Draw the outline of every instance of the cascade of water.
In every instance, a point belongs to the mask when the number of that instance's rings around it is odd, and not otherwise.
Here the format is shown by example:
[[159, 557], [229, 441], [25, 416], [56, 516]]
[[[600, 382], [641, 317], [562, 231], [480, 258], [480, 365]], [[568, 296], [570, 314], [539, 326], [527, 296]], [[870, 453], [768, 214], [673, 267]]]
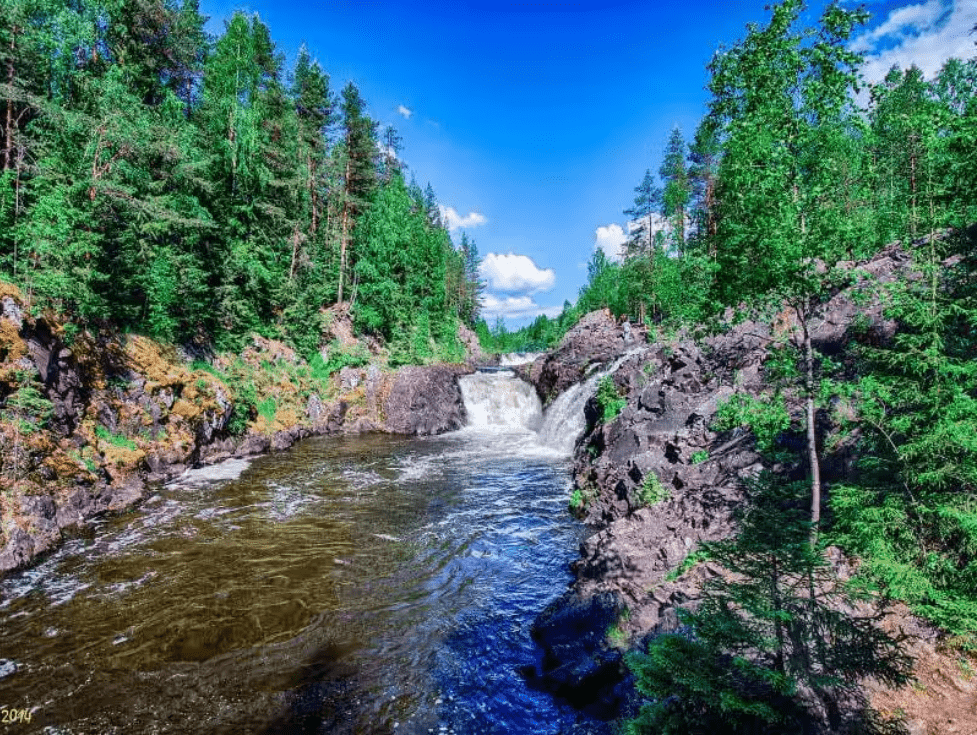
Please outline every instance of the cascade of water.
[[590, 397], [596, 392], [597, 383], [604, 373], [598, 373], [583, 382], [575, 384], [562, 393], [547, 407], [538, 435], [539, 442], [571, 454], [576, 441], [586, 428], [584, 408]]
[[591, 374], [585, 381], [575, 384], [559, 395], [547, 408], [538, 435], [540, 443], [558, 449], [567, 453], [571, 453], [577, 440], [583, 433], [586, 428], [584, 409], [587, 402], [596, 392], [599, 381], [606, 376], [612, 374], [629, 358], [644, 350], [639, 348], [628, 352], [620, 357], [605, 370], [600, 370]]
[[543, 353], [526, 352], [524, 353], [508, 353], [500, 356], [500, 366], [509, 367], [531, 363]]
[[512, 372], [503, 371], [495, 373], [477, 373], [461, 377], [459, 383], [471, 426], [483, 429], [536, 429], [541, 421], [542, 413], [541, 404], [534, 388], [529, 384], [516, 377]]
[[532, 386], [515, 376], [512, 372], [478, 373], [462, 377], [459, 381], [471, 427], [494, 430], [531, 429], [537, 431], [538, 444], [569, 454], [586, 427], [584, 408], [587, 402], [596, 391], [599, 380], [615, 371], [628, 359], [642, 350], [630, 350], [606, 369], [593, 372], [585, 381], [575, 384], [559, 395], [544, 412]]

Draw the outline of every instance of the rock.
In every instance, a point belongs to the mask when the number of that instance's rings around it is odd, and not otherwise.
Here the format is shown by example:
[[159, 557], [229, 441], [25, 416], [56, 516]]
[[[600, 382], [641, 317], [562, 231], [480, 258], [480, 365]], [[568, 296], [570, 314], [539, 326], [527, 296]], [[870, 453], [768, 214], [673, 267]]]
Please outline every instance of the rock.
[[0, 317], [8, 321], [18, 330], [23, 326], [23, 311], [20, 304], [12, 296], [6, 295], [0, 299]]
[[466, 355], [466, 361], [470, 364], [478, 365], [483, 364], [487, 361], [489, 356], [482, 350], [479, 339], [475, 332], [463, 323], [459, 323], [457, 336], [460, 343], [464, 346]]
[[565, 335], [556, 349], [538, 358], [532, 365], [516, 372], [535, 386], [542, 401], [547, 404], [566, 389], [579, 382], [589, 374], [587, 370], [608, 363], [621, 354], [634, 342], [642, 342], [646, 331], [641, 327], [629, 327], [630, 341], [625, 339], [625, 332], [607, 309], [588, 313], [572, 328]]
[[532, 627], [532, 636], [543, 652], [540, 672], [530, 667], [524, 668], [523, 673], [531, 685], [562, 697], [575, 707], [586, 710], [595, 716], [607, 719], [614, 716], [620, 711], [625, 690], [621, 686], [626, 677], [621, 652], [606, 645], [606, 635], [609, 628], [618, 622], [622, 609], [613, 594], [598, 594], [584, 598], [569, 591], [548, 606], [537, 618]]
[[308, 418], [314, 426], [319, 426], [325, 415], [325, 408], [318, 394], [312, 393], [309, 397], [306, 404], [306, 414]]
[[234, 457], [241, 457], [263, 453], [268, 451], [271, 447], [271, 441], [269, 437], [255, 434], [248, 434], [234, 452]]
[[342, 367], [339, 372], [340, 390], [344, 392], [350, 392], [354, 390], [358, 387], [365, 377], [362, 369], [349, 367]]
[[[736, 532], [734, 513], [744, 500], [743, 482], [765, 468], [751, 432], [740, 427], [717, 433], [712, 427], [719, 406], [737, 392], [759, 397], [769, 388], [765, 365], [770, 348], [781, 338], [791, 338], [798, 329], [792, 310], [786, 308], [769, 323], [747, 320], [697, 343], [680, 337], [671, 343], [627, 348], [627, 330], [619, 329], [608, 313], [590, 313], [569, 333], [557, 349], [537, 360], [527, 374], [543, 398], [551, 397], [585, 375], [588, 368], [624, 355], [610, 378], [626, 405], [613, 420], [603, 421], [603, 408], [594, 396], [585, 408], [588, 429], [578, 445], [573, 460], [573, 483], [586, 503], [581, 515], [597, 532], [580, 545], [580, 558], [572, 564], [576, 579], [566, 599], [593, 600], [605, 595], [630, 611], [624, 632], [636, 641], [679, 628], [678, 609], [695, 606], [703, 583], [723, 570], [703, 561], [674, 580], [668, 578], [702, 542], [723, 540]], [[888, 248], [868, 263], [846, 265], [859, 279], [820, 306], [812, 322], [812, 339], [820, 351], [842, 355], [851, 342], [882, 344], [892, 338], [896, 324], [884, 321], [880, 303], [856, 296], [855, 291], [895, 280], [911, 261], [900, 248]], [[541, 630], [575, 630], [581, 641], [544, 640], [544, 687], [576, 698], [572, 684], [603, 672], [593, 629], [573, 624], [574, 613], [563, 624], [548, 608], [537, 621]], [[854, 461], [852, 444], [843, 442], [821, 460], [829, 493], [831, 478], [840, 476]], [[850, 565], [836, 549], [829, 556], [842, 578], [851, 575]], [[784, 432], [777, 440], [785, 446], [804, 442], [803, 436]], [[800, 418], [802, 401], [788, 394], [787, 409]], [[592, 611], [575, 614], [584, 620]]]
[[461, 428], [467, 422], [463, 399], [458, 383], [458, 376], [470, 373], [472, 369], [462, 366], [434, 365], [402, 367], [395, 374], [389, 395], [383, 405], [383, 412], [386, 418], [382, 428], [390, 433], [425, 436], [437, 434]]

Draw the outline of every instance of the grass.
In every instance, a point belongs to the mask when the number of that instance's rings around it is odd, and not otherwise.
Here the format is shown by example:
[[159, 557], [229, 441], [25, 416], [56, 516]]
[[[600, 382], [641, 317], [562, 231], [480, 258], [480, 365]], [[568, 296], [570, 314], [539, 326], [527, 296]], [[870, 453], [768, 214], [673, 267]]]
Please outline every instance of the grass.
[[137, 449], [135, 442], [123, 436], [112, 433], [109, 429], [102, 425], [98, 425], [95, 430], [96, 436], [101, 440], [113, 446], [126, 449], [133, 450]]

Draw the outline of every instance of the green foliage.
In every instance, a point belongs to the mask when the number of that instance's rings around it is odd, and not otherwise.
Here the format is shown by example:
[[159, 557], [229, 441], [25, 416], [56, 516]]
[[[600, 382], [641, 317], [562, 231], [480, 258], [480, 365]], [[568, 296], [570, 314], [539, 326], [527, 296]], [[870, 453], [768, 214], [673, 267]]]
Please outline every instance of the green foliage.
[[753, 485], [749, 507], [742, 513], [740, 535], [728, 541], [703, 545], [711, 560], [729, 572], [706, 583], [703, 600], [695, 613], [681, 612], [688, 633], [658, 636], [649, 646], [647, 652], [628, 655], [627, 662], [634, 673], [638, 689], [651, 700], [628, 726], [631, 733], [747, 732], [769, 733], [803, 731], [807, 712], [796, 696], [802, 688], [830, 710], [857, 688], [862, 677], [871, 676], [894, 685], [907, 681], [911, 662], [898, 651], [898, 644], [875, 626], [874, 616], [858, 617], [847, 612], [857, 595], [832, 576], [820, 550], [810, 545], [810, 527], [803, 501], [806, 487], [779, 483], [767, 476]]
[[641, 506], [652, 507], [666, 500], [670, 497], [670, 492], [661, 482], [657, 475], [653, 472], [648, 472], [645, 477], [641, 487], [637, 493], [637, 501]]
[[620, 396], [616, 384], [611, 376], [606, 376], [598, 382], [597, 392], [595, 397], [601, 410], [602, 421], [607, 424], [614, 419], [623, 409], [626, 404], [626, 399]]
[[568, 504], [571, 511], [578, 511], [583, 509], [584, 505], [584, 499], [582, 491], [578, 488], [574, 488], [569, 499]]
[[232, 392], [234, 397], [234, 405], [232, 413], [228, 421], [227, 428], [229, 434], [236, 436], [243, 435], [246, 431], [249, 423], [257, 414], [257, 390], [249, 370], [245, 369], [243, 363], [239, 363], [229, 371], [225, 381]]
[[[895, 285], [889, 292], [888, 315], [902, 326], [889, 347], [862, 347], [863, 371], [849, 397], [854, 411], [853, 422], [863, 429], [859, 475], [831, 492], [838, 541], [863, 556], [862, 574], [956, 636], [964, 646], [977, 646], [977, 437], [973, 424], [977, 411], [977, 365], [974, 361], [977, 314], [972, 258], [965, 258], [949, 272], [939, 267], [944, 254], [931, 239], [917, 253], [917, 265], [923, 277]], [[972, 241], [964, 238], [947, 244], [965, 254], [972, 248]]]
[[98, 425], [95, 430], [96, 436], [101, 440], [109, 444], [114, 446], [131, 450], [135, 450], [137, 446], [134, 441], [123, 436], [112, 433], [109, 429], [102, 425]]
[[699, 549], [687, 555], [679, 565], [665, 576], [665, 582], [671, 582], [676, 580], [701, 562], [708, 560], [710, 557], [707, 549]]
[[781, 398], [768, 399], [756, 398], [739, 392], [717, 406], [713, 427], [717, 432], [739, 427], [745, 427], [752, 430], [756, 439], [757, 448], [762, 454], [772, 455], [776, 449], [776, 442], [779, 435], [790, 428], [790, 417]]
[[268, 424], [272, 424], [274, 421], [278, 406], [275, 397], [269, 396], [257, 403], [256, 408], [258, 415], [262, 417]]
[[328, 360], [323, 360], [322, 352], [315, 352], [309, 360], [312, 378], [317, 381], [324, 382], [333, 374], [344, 367], [360, 367], [369, 363], [370, 355], [368, 351], [358, 344], [351, 349], [346, 349], [338, 341], [334, 341], [324, 350], [328, 356]]
[[596, 491], [594, 487], [588, 484], [582, 487], [576, 487], [572, 490], [568, 504], [568, 509], [575, 514], [580, 514], [596, 497]]
[[53, 412], [53, 404], [43, 394], [35, 375], [26, 371], [16, 371], [15, 376], [16, 389], [6, 397], [0, 414], [3, 418], [14, 422], [21, 433], [30, 434], [44, 428]]
[[691, 460], [693, 464], [700, 464], [708, 460], [709, 456], [709, 452], [706, 450], [698, 450], [693, 452], [691, 456]]
[[[289, 75], [267, 27], [257, 15], [235, 12], [217, 38], [209, 39], [196, 2], [34, 4], [17, 1], [0, 10], [0, 58], [8, 86], [0, 143], [0, 275], [22, 287], [35, 313], [51, 307], [82, 324], [104, 321], [166, 341], [207, 340], [221, 349], [240, 348], [251, 332], [286, 340], [305, 355], [319, 349], [322, 310], [339, 300], [363, 311], [358, 327], [373, 332], [376, 320], [391, 339], [394, 326], [404, 323], [412, 332], [409, 360], [459, 354], [453, 333], [458, 319], [472, 324], [478, 317], [480, 287], [477, 248], [465, 237], [456, 249], [443, 225], [405, 196], [399, 165], [389, 155], [379, 156], [377, 127], [355, 85], [347, 85], [338, 101], [330, 90], [328, 76], [303, 46]], [[393, 253], [411, 273], [381, 273], [372, 280], [369, 265], [383, 270]], [[432, 344], [413, 328], [419, 314], [426, 314]], [[398, 284], [399, 295], [384, 290], [391, 279]], [[397, 136], [391, 128], [385, 139], [396, 148]]]

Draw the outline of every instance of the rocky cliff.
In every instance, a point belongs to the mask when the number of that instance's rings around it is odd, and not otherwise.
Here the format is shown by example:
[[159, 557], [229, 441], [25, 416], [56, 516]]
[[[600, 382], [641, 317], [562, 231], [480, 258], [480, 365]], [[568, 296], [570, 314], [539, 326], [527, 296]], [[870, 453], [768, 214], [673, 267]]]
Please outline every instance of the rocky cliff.
[[[682, 334], [666, 340], [623, 329], [605, 313], [591, 314], [566, 336], [559, 349], [539, 360], [525, 373], [543, 397], [616, 360], [617, 368], [609, 378], [622, 407], [610, 418], [596, 396], [586, 406], [588, 428], [574, 453], [572, 507], [596, 532], [581, 544], [579, 559], [572, 566], [577, 578], [569, 591], [538, 618], [534, 634], [545, 650], [541, 670], [530, 672], [531, 680], [581, 706], [626, 715], [632, 702], [621, 650], [678, 626], [677, 609], [695, 602], [703, 581], [720, 570], [689, 557], [701, 542], [726, 538], [736, 532], [733, 511], [743, 500], [743, 481], [763, 468], [753, 432], [743, 428], [715, 430], [717, 407], [736, 392], [760, 398], [771, 393], [770, 360], [776, 347], [792, 335], [797, 325], [791, 311], [784, 310], [763, 321], [743, 321], [718, 334], [694, 339]], [[892, 281], [909, 267], [909, 256], [898, 247], [890, 247], [868, 262], [841, 264], [852, 273], [852, 285], [839, 291], [819, 308], [811, 322], [813, 343], [821, 353], [843, 359], [851, 342], [881, 344], [892, 338], [897, 325], [884, 319], [880, 303], [872, 296], [880, 285]], [[822, 446], [830, 445], [821, 462], [828, 488], [852, 462], [852, 441], [824, 442], [833, 433], [833, 417], [823, 410], [816, 420]], [[804, 435], [785, 431], [775, 438], [786, 450], [804, 447]], [[800, 396], [786, 395], [794, 426], [802, 426]], [[570, 639], [561, 634], [569, 619], [578, 634]], [[775, 470], [790, 472], [792, 467], [773, 466]], [[918, 629], [918, 620], [904, 623]]]
[[153, 483], [166, 482], [192, 466], [284, 448], [311, 434], [372, 431], [424, 435], [460, 428], [466, 419], [457, 377], [472, 370], [465, 366], [406, 367], [393, 371], [370, 364], [325, 374], [282, 343], [256, 336], [239, 355], [198, 354], [196, 358], [138, 335], [77, 333], [53, 315], [29, 318], [23, 297], [15, 288], [0, 283], [0, 572], [21, 567], [60, 542], [63, 535], [101, 513], [120, 511], [140, 501]]

